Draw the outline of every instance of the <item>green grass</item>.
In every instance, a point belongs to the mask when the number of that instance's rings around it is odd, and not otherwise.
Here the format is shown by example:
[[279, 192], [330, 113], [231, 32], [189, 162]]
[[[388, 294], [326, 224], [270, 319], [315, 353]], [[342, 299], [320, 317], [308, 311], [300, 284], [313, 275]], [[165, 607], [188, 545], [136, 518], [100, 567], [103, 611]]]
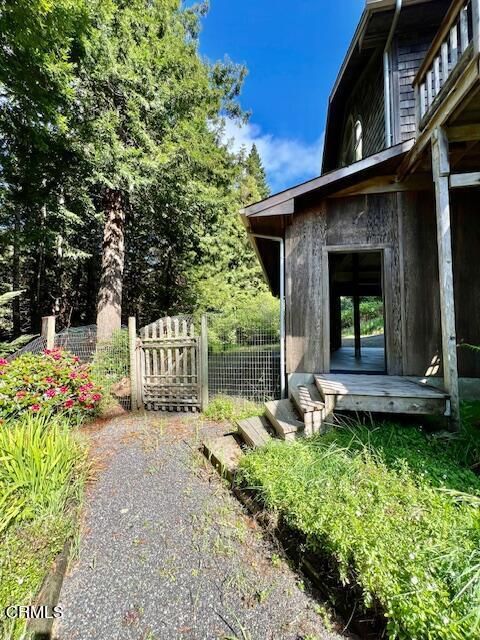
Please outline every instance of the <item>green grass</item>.
[[357, 586], [362, 608], [378, 607], [387, 618], [389, 637], [402, 639], [457, 640], [480, 637], [480, 520], [479, 505], [480, 479], [466, 464], [474, 462], [480, 430], [467, 420], [465, 431], [457, 438], [442, 438], [427, 434], [418, 428], [385, 423], [376, 427], [348, 424], [325, 435], [291, 444], [274, 441], [266, 447], [245, 456], [241, 463], [243, 483], [258, 489], [267, 507], [280, 513], [288, 524], [302, 534], [311, 550], [336, 563], [339, 582]]
[[203, 416], [216, 422], [227, 421], [233, 422], [247, 418], [262, 415], [264, 411], [263, 405], [252, 402], [239, 398], [223, 395], [219, 395], [209, 402], [209, 405], [203, 413]]
[[[33, 604], [34, 599], [53, 561], [68, 539], [74, 536], [76, 530], [77, 516], [87, 469], [85, 447], [71, 430], [67, 418], [60, 416], [29, 414], [9, 423], [3, 423], [0, 433], [0, 610], [11, 604]], [[24, 625], [22, 621], [6, 621], [0, 617], [0, 638], [13, 640], [22, 636]]]

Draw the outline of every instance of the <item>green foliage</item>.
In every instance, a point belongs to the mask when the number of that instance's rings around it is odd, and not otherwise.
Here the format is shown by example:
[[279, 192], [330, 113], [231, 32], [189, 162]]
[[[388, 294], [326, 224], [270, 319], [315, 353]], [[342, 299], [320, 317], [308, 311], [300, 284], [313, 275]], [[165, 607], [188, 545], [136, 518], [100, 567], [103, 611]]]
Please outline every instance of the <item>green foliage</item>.
[[328, 435], [288, 445], [275, 441], [263, 449], [249, 454], [242, 460], [243, 482], [259, 490], [267, 506], [280, 512], [291, 526], [304, 534], [311, 550], [336, 560], [340, 581], [360, 585], [363, 607], [380, 606], [387, 618], [390, 638], [421, 638], [457, 640], [478, 637], [480, 608], [478, 574], [472, 571], [480, 543], [479, 504], [460, 499], [450, 491], [452, 486], [480, 493], [480, 480], [458, 461], [458, 450], [446, 441], [441, 442], [414, 429], [391, 425], [383, 425], [372, 430], [362, 426], [335, 430]]
[[59, 505], [63, 505], [71, 491], [70, 483], [80, 464], [84, 464], [85, 456], [84, 451], [70, 431], [70, 424], [66, 417], [46, 413], [36, 415], [29, 413], [8, 422], [0, 430], [0, 534], [14, 521], [18, 523], [25, 520], [31, 520], [40, 514], [59, 509]]
[[230, 396], [219, 395], [209, 402], [208, 406], [203, 413], [205, 418], [218, 422], [226, 421], [233, 422], [255, 416], [262, 415], [264, 410], [263, 406], [237, 398]]
[[[8, 304], [15, 300], [22, 295], [23, 291], [10, 291], [0, 295], [0, 326], [4, 326], [7, 318], [10, 314], [10, 310], [8, 308]], [[25, 335], [8, 342], [0, 342], [0, 357], [3, 357], [12, 353], [24, 346], [34, 337], [29, 335]]]
[[100, 388], [92, 382], [90, 366], [79, 363], [78, 358], [64, 351], [56, 349], [39, 355], [29, 354], [22, 355], [10, 362], [0, 359], [0, 419], [14, 419], [25, 413], [55, 412], [66, 412], [77, 421], [88, 415], [93, 415], [97, 409], [102, 396]]
[[[374, 297], [376, 298], [361, 298], [360, 303], [360, 330], [362, 336], [374, 335], [384, 331], [384, 316], [383, 299]], [[345, 336], [353, 335], [354, 331], [353, 325], [354, 321], [353, 314], [353, 302], [351, 297], [342, 297], [341, 302], [342, 334]]]
[[[76, 512], [82, 493], [87, 469], [85, 447], [72, 432], [66, 416], [24, 414], [19, 418], [3, 426], [0, 430], [0, 601], [3, 605], [14, 603], [32, 603], [57, 554], [61, 551], [66, 540], [74, 535], [76, 528]], [[9, 621], [2, 619], [0, 623], [0, 637], [15, 640], [23, 637], [24, 624], [21, 620]]]

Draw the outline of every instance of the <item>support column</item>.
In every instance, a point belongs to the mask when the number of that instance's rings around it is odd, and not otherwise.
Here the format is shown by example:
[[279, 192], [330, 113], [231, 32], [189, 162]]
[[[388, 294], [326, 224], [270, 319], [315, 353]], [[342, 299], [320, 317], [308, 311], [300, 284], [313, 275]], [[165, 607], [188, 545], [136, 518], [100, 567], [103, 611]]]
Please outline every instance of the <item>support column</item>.
[[439, 277], [442, 336], [443, 365], [445, 390], [449, 393], [451, 404], [451, 426], [454, 430], [458, 430], [460, 426], [460, 414], [458, 380], [457, 351], [453, 268], [451, 220], [449, 189], [449, 181], [450, 171], [448, 138], [444, 130], [439, 127], [434, 131], [432, 139], [432, 169], [435, 186]]
[[353, 299], [354, 333], [355, 359], [360, 360], [362, 355], [361, 351], [361, 329], [360, 306], [359, 283], [359, 254], [353, 254], [353, 276], [354, 292]]

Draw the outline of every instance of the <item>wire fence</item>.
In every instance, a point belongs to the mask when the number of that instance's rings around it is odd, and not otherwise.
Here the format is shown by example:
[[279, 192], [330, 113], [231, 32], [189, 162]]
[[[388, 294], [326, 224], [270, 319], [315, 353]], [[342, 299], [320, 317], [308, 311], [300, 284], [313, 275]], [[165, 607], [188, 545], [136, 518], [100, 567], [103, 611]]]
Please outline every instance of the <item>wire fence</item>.
[[256, 402], [261, 402], [280, 398], [280, 349], [279, 320], [274, 317], [263, 317], [250, 319], [239, 319], [212, 313], [208, 318], [208, 361], [209, 393], [210, 399], [222, 394]]

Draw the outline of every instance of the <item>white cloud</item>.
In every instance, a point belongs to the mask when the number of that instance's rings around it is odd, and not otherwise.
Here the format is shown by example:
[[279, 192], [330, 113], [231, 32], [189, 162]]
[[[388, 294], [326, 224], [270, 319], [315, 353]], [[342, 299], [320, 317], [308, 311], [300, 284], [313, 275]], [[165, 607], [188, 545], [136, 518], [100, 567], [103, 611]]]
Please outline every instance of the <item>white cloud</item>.
[[320, 174], [323, 143], [324, 138], [323, 134], [316, 142], [310, 144], [298, 139], [276, 137], [271, 134], [264, 133], [259, 126], [251, 122], [241, 126], [231, 120], [227, 119], [225, 125], [224, 140], [229, 143], [232, 149], [237, 152], [244, 146], [248, 149], [255, 143], [262, 159], [273, 194], [274, 193], [317, 176]]

